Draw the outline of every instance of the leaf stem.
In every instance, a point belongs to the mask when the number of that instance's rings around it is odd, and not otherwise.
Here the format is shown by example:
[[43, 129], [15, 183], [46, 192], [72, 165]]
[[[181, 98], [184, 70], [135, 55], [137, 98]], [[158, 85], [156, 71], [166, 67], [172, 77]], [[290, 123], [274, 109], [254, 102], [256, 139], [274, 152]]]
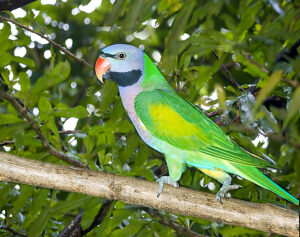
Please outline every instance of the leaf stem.
[[35, 131], [42, 142], [43, 145], [46, 150], [52, 155], [68, 163], [77, 167], [87, 168], [87, 165], [78, 160], [74, 159], [77, 156], [72, 156], [56, 150], [54, 147], [52, 147], [44, 135], [43, 135], [41, 130], [37, 123], [31, 118], [27, 112], [25, 107], [21, 106], [17, 100], [12, 96], [4, 92], [0, 91], [0, 98], [6, 99], [8, 101], [14, 106], [16, 110], [18, 110], [21, 115], [27, 120], [30, 125]]
[[40, 36], [41, 37], [46, 40], [53, 45], [58, 48], [63, 52], [68, 55], [72, 58], [79, 63], [80, 63], [90, 68], [92, 68], [92, 65], [88, 63], [88, 62], [83, 59], [81, 59], [77, 57], [71, 52], [54, 41], [47, 36], [44, 35], [33, 30], [28, 27], [21, 24], [12, 19], [7, 18], [2, 16], [0, 16], [0, 20], [13, 23], [21, 28], [33, 33]]
[[[229, 71], [225, 66], [226, 65], [222, 64], [221, 67], [224, 71], [227, 76], [232, 83], [238, 88], [240, 87], [240, 85], [233, 77]], [[218, 56], [214, 50], [212, 50], [212, 52], [218, 61], [220, 61], [219, 57]], [[245, 89], [240, 89], [243, 90]]]

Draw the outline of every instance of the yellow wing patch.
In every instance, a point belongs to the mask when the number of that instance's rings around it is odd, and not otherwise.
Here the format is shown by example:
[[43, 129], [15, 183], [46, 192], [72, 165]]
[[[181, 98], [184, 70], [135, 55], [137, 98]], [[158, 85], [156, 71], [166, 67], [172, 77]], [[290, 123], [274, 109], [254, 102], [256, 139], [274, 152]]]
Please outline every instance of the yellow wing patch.
[[155, 104], [149, 104], [148, 107], [150, 115], [155, 125], [156, 129], [160, 130], [158, 131], [163, 131], [164, 135], [171, 136], [191, 136], [195, 134], [200, 129], [195, 125], [190, 123], [185, 120], [171, 107], [167, 105]]
[[201, 171], [207, 175], [217, 180], [222, 183], [227, 179], [229, 175], [223, 171], [214, 170], [202, 169], [199, 168], [200, 172]]

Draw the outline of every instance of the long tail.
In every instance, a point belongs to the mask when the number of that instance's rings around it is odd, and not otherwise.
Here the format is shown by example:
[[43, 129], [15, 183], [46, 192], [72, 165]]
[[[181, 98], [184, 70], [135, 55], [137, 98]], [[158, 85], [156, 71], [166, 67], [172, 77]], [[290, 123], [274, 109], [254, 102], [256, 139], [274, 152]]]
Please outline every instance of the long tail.
[[273, 192], [291, 202], [298, 206], [299, 206], [299, 200], [294, 197], [276, 184], [258, 170], [257, 168], [253, 167], [251, 167], [241, 166], [237, 169], [242, 173], [239, 175], [254, 183], [260, 186]]

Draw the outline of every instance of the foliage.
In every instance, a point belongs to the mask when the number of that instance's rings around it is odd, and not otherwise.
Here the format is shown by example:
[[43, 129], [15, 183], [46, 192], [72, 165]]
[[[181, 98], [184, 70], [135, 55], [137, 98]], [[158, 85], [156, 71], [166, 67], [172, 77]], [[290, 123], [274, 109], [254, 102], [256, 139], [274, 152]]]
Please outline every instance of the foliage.
[[[39, 1], [25, 6], [26, 16], [19, 17], [19, 12], [5, 13], [20, 23], [40, 33], [49, 35], [53, 40], [94, 65], [101, 47], [118, 42], [130, 43], [143, 49], [158, 62], [159, 68], [179, 94], [208, 112], [223, 108], [223, 117], [215, 117], [232, 139], [248, 150], [260, 156], [264, 153], [277, 162], [282, 169], [278, 171], [264, 170], [269, 177], [291, 193], [299, 198], [300, 162], [300, 138], [299, 119], [300, 97], [300, 57], [276, 60], [281, 50], [291, 47], [300, 37], [300, 6], [293, 1], [256, 1], [252, 0], [208, 1], [159, 0], [103, 0], [100, 6], [90, 13], [83, 11], [90, 1], [76, 1], [58, 0], [53, 4], [42, 5]], [[33, 115], [44, 135], [54, 148], [69, 154], [78, 155], [91, 169], [154, 180], [154, 169], [164, 164], [162, 155], [152, 150], [141, 141], [123, 109], [116, 85], [109, 81], [100, 85], [91, 69], [78, 63], [49, 43], [36, 38], [12, 24], [1, 22], [0, 27], [0, 71], [3, 81], [0, 88], [19, 99]], [[57, 236], [70, 221], [83, 209], [82, 229], [88, 228], [101, 207], [103, 200], [78, 194], [0, 182], [0, 225], [6, 225], [20, 232], [26, 232], [28, 236]], [[0, 100], [0, 150], [33, 159], [56, 163], [64, 163], [44, 149], [34, 130], [7, 100]], [[160, 223], [140, 207], [131, 206], [117, 201], [111, 208], [101, 224], [90, 232], [88, 236], [178, 236], [174, 229]], [[258, 231], [193, 218], [177, 216], [161, 212], [162, 217], [200, 233], [212, 236], [266, 235]], [[276, 195], [236, 176], [234, 182], [244, 187], [231, 193], [233, 197], [256, 202], [267, 202], [285, 206], [290, 204]], [[181, 185], [205, 191], [217, 192], [219, 184], [196, 170], [188, 169], [180, 180]], [[224, 64], [241, 87], [237, 89], [220, 67]], [[67, 123], [80, 132], [68, 134], [59, 133], [67, 127]], [[8, 231], [0, 230], [0, 236], [11, 236]], [[211, 53], [213, 49], [219, 57], [220, 61]]]

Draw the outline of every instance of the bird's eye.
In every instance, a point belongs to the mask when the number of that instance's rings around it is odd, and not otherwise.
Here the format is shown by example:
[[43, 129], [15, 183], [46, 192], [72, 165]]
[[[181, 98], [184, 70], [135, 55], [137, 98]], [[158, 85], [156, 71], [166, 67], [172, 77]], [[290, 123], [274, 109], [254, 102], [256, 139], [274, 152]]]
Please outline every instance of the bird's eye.
[[124, 52], [120, 52], [117, 54], [117, 58], [121, 60], [124, 60], [126, 58], [126, 54]]

